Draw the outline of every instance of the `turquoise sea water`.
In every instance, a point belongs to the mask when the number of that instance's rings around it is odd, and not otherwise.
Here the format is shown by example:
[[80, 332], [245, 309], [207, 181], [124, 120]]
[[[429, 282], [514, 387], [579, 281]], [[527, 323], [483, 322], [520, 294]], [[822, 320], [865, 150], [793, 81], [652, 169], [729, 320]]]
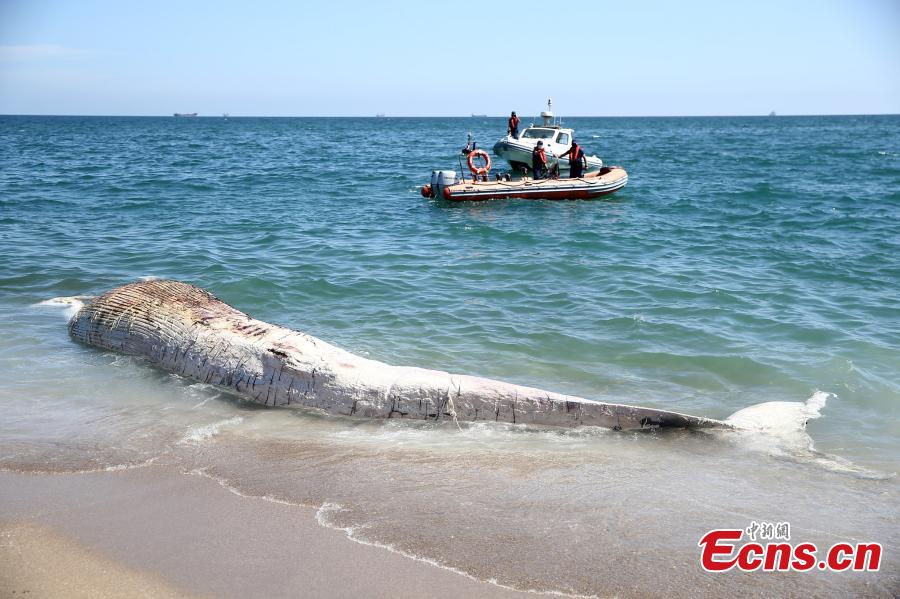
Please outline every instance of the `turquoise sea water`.
[[[440, 483], [483, 491], [482, 515], [510, 502], [510, 481], [546, 490], [548, 505], [565, 496], [574, 514], [597, 501], [583, 481], [625, 481], [617, 506], [645, 497], [647, 509], [687, 520], [743, 491], [745, 500], [720, 517], [692, 522], [704, 530], [753, 518], [777, 520], [780, 508], [812, 530], [827, 530], [830, 516], [851, 512], [841, 533], [896, 543], [900, 385], [900, 116], [689, 118], [575, 118], [567, 120], [588, 152], [629, 170], [629, 186], [602, 202], [509, 201], [450, 205], [418, 195], [433, 169], [458, 168], [457, 155], [468, 131], [486, 149], [505, 131], [504, 118], [365, 119], [0, 117], [0, 362], [6, 387], [0, 391], [0, 458], [4, 467], [36, 469], [107, 467], [167, 456], [187, 469], [212, 473], [233, 485], [312, 503], [344, 506], [347, 527], [364, 521], [374, 539], [484, 578], [523, 588], [589, 593], [639, 593], [624, 579], [610, 589], [591, 576], [573, 581], [534, 563], [516, 564], [535, 574], [522, 578], [455, 556], [438, 533], [410, 516], [405, 530], [386, 512], [367, 512], [353, 500], [365, 494], [448, 502], [435, 487], [403, 486], [403, 473], [440, 472]], [[607, 401], [645, 405], [719, 418], [761, 401], [801, 402], [822, 391], [828, 402], [808, 430], [816, 451], [809, 460], [768, 450], [747, 455], [694, 439], [562, 435], [477, 427], [461, 431], [324, 419], [257, 410], [211, 389], [156, 372], [138, 362], [84, 348], [67, 340], [63, 308], [38, 304], [56, 297], [96, 294], [147, 275], [197, 283], [254, 317], [298, 329], [374, 359], [492, 377]], [[220, 445], [259, 457], [261, 444], [273, 443], [284, 466], [281, 477], [208, 456]], [[365, 462], [399, 447], [411, 448], [393, 484], [360, 485], [358, 472], [387, 466]], [[565, 548], [570, 540], [535, 533], [508, 542], [525, 556]], [[550, 464], [527, 476], [506, 472], [510, 455], [540, 456]], [[692, 530], [665, 540], [691, 560], [699, 536]], [[671, 493], [695, 497], [695, 511], [678, 515], [682, 501], [664, 494], [667, 475], [678, 479]], [[815, 577], [825, 593], [856, 590], [855, 582]], [[658, 464], [641, 479], [615, 469], [622, 464]], [[896, 570], [882, 573], [872, 593], [896, 590]], [[599, 533], [595, 514], [580, 520], [587, 546]], [[574, 486], [565, 484], [566, 462], [585, 471]], [[862, 476], [819, 465], [822, 454]], [[693, 478], [697, 467], [723, 473], [712, 481]], [[700, 572], [682, 574], [685, 590], [706, 577]], [[746, 481], [774, 470], [785, 480]], [[339, 468], [323, 457], [337, 452], [346, 458]], [[466, 447], [450, 467], [439, 458]], [[737, 491], [735, 478], [756, 489]], [[303, 474], [293, 458], [306, 458]]]

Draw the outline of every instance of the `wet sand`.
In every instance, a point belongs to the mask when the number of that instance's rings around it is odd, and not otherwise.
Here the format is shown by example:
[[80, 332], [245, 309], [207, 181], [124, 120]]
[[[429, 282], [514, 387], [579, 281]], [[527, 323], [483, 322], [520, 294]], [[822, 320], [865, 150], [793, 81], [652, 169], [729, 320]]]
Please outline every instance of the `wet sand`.
[[236, 495], [209, 478], [186, 475], [166, 467], [148, 467], [126, 471], [52, 475], [0, 472], [0, 597], [169, 597], [202, 596], [229, 597], [263, 596], [272, 597], [536, 597], [534, 593], [515, 592], [378, 548], [353, 542], [342, 533], [316, 524], [316, 508], [278, 503]]
[[0, 529], [0, 596], [29, 598], [62, 597], [72, 598], [149, 597], [165, 599], [191, 596], [173, 588], [159, 578], [121, 565], [56, 533], [51, 529], [32, 524], [2, 522]]

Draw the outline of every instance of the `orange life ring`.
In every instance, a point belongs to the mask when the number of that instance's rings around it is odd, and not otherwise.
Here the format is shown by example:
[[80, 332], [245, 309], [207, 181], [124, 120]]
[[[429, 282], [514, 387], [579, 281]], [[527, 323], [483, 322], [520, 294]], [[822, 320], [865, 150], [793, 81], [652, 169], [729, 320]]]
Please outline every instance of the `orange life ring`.
[[[489, 154], [484, 150], [479, 149], [472, 152], [468, 155], [467, 162], [469, 168], [473, 175], [478, 176], [487, 175], [491, 167], [491, 160]], [[476, 156], [483, 158], [485, 162], [485, 166], [481, 167], [475, 167], [474, 160]]]

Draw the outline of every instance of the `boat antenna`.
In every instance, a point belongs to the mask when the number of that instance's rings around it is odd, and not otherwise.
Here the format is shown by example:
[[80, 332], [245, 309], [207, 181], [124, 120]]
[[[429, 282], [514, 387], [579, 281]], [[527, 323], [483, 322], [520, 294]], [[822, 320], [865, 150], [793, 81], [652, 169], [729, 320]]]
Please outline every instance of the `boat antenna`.
[[[552, 98], [548, 98], [547, 103], [547, 107], [548, 107], [547, 111], [552, 115]], [[555, 124], [559, 126], [563, 125], [562, 117], [560, 116], [558, 117], [554, 117], [555, 119]]]

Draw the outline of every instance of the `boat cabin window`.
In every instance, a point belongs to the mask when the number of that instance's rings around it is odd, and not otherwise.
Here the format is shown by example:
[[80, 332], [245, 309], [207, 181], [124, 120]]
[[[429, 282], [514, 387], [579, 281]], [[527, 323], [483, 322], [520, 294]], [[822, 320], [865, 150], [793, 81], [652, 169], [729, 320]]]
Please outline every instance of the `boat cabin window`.
[[529, 128], [523, 132], [522, 136], [523, 138], [542, 139], [549, 139], [553, 137], [554, 131], [553, 129]]
[[564, 145], [568, 145], [569, 143], [569, 134], [565, 133], [560, 133], [558, 137], [557, 138], [557, 143]]

